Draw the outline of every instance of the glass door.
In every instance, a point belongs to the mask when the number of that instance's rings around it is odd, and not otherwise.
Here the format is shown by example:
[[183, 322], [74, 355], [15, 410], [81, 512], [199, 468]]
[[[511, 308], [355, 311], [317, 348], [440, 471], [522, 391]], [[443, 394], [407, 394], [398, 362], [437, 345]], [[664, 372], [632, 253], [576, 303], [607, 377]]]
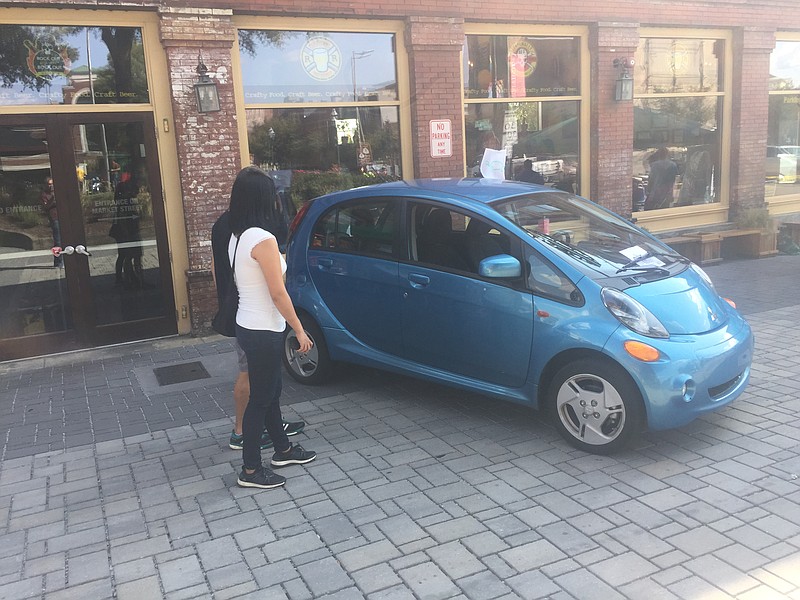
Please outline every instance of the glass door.
[[0, 360], [172, 334], [177, 332], [163, 203], [152, 118], [147, 112], [97, 115], [0, 116], [0, 345]]

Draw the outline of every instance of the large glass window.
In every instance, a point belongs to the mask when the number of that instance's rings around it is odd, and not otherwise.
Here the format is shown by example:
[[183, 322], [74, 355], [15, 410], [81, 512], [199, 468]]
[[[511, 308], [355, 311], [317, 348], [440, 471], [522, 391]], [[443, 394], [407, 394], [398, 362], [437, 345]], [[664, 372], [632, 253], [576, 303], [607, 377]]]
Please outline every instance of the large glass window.
[[777, 42], [770, 61], [770, 88], [766, 164], [766, 199], [800, 194], [800, 60], [800, 41], [785, 40]]
[[480, 165], [486, 149], [505, 150], [505, 178], [546, 184], [573, 192], [579, 192], [581, 57], [581, 38], [577, 36], [467, 35], [464, 46], [465, 141], [468, 176], [481, 176]]
[[[635, 58], [634, 145], [633, 168], [634, 178], [632, 210], [652, 210], [720, 202], [720, 190], [725, 51], [725, 40], [706, 39], [642, 37]], [[643, 187], [645, 191], [644, 198], [635, 193]]]
[[0, 105], [36, 105], [149, 103], [149, 98], [141, 29], [133, 27], [90, 27], [0, 24], [0, 63], [3, 67], [0, 77]]
[[315, 32], [241, 29], [239, 35], [241, 73], [246, 113], [250, 160], [272, 174], [280, 190], [290, 195], [297, 206], [313, 197], [336, 190], [401, 178], [400, 113], [394, 33]]

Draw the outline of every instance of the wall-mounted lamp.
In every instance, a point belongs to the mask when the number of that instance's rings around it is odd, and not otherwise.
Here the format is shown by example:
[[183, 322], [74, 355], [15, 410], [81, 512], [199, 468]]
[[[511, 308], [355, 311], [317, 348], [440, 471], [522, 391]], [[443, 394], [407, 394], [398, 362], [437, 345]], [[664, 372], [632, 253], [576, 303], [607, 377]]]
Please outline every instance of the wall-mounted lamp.
[[220, 104], [218, 90], [216, 84], [208, 75], [208, 69], [202, 61], [201, 55], [198, 52], [198, 64], [196, 70], [198, 77], [198, 82], [194, 84], [194, 88], [196, 97], [197, 110], [201, 113], [220, 111]]
[[633, 99], [633, 79], [631, 71], [636, 61], [631, 57], [619, 58], [614, 59], [613, 64], [615, 68], [620, 69], [615, 85], [615, 101], [629, 101]]

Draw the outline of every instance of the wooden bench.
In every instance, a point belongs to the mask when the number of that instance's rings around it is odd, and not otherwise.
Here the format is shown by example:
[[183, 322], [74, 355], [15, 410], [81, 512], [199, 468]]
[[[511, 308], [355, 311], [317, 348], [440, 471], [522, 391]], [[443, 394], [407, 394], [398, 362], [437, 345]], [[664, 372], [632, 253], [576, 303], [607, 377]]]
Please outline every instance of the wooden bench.
[[701, 264], [701, 244], [700, 240], [697, 236], [689, 235], [681, 235], [667, 238], [661, 238], [661, 241], [668, 245], [674, 250], [697, 264]]
[[717, 263], [726, 258], [758, 258], [775, 255], [777, 251], [775, 235], [771, 235], [759, 229], [728, 229], [717, 231], [690, 233], [662, 238], [662, 241], [683, 255], [699, 265], [708, 265]]
[[781, 227], [786, 233], [794, 243], [800, 245], [800, 222], [784, 222]]

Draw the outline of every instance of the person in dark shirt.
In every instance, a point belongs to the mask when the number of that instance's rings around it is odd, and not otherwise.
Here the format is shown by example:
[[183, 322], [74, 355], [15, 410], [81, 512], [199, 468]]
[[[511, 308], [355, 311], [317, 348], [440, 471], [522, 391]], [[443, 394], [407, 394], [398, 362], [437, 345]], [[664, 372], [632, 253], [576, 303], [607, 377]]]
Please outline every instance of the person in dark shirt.
[[523, 164], [523, 166], [517, 178], [518, 181], [543, 185], [545, 182], [543, 175], [537, 171], [533, 170], [533, 163], [531, 159], [526, 159]]
[[[60, 224], [54, 190], [53, 177], [49, 177], [45, 180], [45, 184], [40, 196], [40, 201], [42, 208], [47, 215], [52, 234], [54, 247], [61, 247], [61, 241]], [[63, 263], [63, 256], [54, 256], [54, 267], [60, 267]]]
[[643, 210], [650, 210], [670, 207], [674, 201], [673, 188], [678, 172], [677, 166], [670, 158], [668, 149], [662, 146], [652, 155], [647, 186], [647, 194]]

